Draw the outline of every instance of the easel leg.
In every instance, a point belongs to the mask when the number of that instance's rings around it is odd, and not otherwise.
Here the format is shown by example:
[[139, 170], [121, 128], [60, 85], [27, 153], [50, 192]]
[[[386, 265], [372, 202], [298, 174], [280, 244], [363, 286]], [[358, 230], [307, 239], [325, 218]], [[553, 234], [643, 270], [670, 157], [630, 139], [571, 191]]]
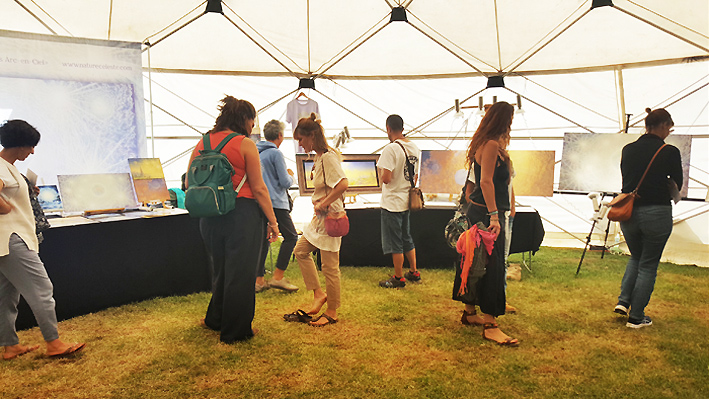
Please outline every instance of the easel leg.
[[591, 238], [596, 224], [596, 220], [594, 219], [593, 223], [585, 244], [579, 264], [577, 268], [576, 275], [577, 277], [580, 271], [581, 265], [585, 256], [585, 254], [590, 243]]

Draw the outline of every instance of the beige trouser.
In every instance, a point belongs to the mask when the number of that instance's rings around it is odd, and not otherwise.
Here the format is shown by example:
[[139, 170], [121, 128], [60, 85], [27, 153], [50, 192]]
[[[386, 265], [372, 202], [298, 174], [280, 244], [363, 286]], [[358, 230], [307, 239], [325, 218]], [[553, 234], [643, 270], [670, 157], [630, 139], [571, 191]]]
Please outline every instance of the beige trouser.
[[[320, 250], [322, 263], [322, 271], [325, 277], [326, 281], [327, 305], [329, 310], [337, 310], [340, 306], [340, 280], [339, 257], [339, 251], [335, 252]], [[307, 290], [314, 290], [320, 287], [320, 283], [315, 263], [312, 258], [311, 253], [318, 248], [313, 245], [302, 235], [296, 245], [293, 252], [298, 262]]]

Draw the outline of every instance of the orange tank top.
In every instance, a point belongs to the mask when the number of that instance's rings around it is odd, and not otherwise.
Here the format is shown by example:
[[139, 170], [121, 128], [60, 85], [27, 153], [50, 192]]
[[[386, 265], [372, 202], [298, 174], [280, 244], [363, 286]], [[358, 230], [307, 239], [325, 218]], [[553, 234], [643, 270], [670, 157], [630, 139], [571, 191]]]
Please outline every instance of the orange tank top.
[[[246, 174], [244, 157], [241, 152], [241, 143], [246, 136], [242, 135], [237, 135], [228, 142], [221, 152], [226, 155], [229, 161], [235, 169], [235, 173], [232, 177], [233, 186], [236, 189]], [[223, 131], [210, 133], [210, 144], [213, 149], [231, 132]], [[238, 198], [255, 198], [250, 187], [248, 179], [239, 191]], [[204, 149], [203, 142], [201, 138], [192, 153], [192, 159], [199, 154], [199, 150]]]

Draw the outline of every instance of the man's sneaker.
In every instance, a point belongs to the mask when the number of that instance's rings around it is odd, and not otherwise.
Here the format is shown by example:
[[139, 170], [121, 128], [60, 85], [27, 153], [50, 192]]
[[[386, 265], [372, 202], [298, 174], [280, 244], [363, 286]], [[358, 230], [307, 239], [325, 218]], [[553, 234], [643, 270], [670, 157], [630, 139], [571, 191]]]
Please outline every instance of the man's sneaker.
[[616, 305], [614, 309], [614, 312], [621, 315], [626, 316], [628, 315], [628, 308], [620, 303]]
[[637, 329], [650, 326], [652, 325], [652, 321], [649, 316], [644, 316], [642, 320], [640, 320], [628, 319], [628, 322], [626, 323], [626, 327]]
[[392, 277], [386, 280], [382, 281], [379, 282], [380, 287], [387, 288], [401, 288], [405, 287], [406, 283], [404, 278], [403, 277], [399, 278], [395, 276], [392, 276]]
[[263, 286], [257, 283], [255, 285], [255, 292], [258, 293], [262, 292], [268, 289], [269, 287], [269, 286], [268, 282], [264, 282]]
[[271, 279], [268, 283], [269, 287], [279, 289], [290, 292], [293, 292], [298, 291], [298, 287], [290, 283], [287, 279], [284, 278], [280, 280]]
[[410, 282], [420, 282], [421, 280], [420, 273], [418, 270], [414, 272], [408, 271], [404, 274], [405, 279], [409, 281]]

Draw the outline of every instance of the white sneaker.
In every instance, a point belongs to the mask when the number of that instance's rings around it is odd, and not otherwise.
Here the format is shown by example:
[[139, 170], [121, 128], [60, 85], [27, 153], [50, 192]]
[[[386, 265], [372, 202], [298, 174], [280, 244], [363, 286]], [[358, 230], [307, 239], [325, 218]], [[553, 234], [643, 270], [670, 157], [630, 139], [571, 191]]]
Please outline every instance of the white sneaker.
[[644, 316], [643, 319], [638, 321], [636, 320], [629, 319], [627, 323], [626, 322], [626, 327], [637, 329], [650, 326], [652, 325], [652, 321], [649, 316]]
[[625, 306], [621, 304], [615, 305], [614, 312], [621, 315], [626, 316], [628, 315], [628, 308]]
[[285, 291], [292, 292], [298, 291], [299, 287], [296, 286], [292, 284], [285, 278], [284, 278], [280, 280], [271, 279], [268, 283], [269, 286], [273, 288], [280, 289]]

